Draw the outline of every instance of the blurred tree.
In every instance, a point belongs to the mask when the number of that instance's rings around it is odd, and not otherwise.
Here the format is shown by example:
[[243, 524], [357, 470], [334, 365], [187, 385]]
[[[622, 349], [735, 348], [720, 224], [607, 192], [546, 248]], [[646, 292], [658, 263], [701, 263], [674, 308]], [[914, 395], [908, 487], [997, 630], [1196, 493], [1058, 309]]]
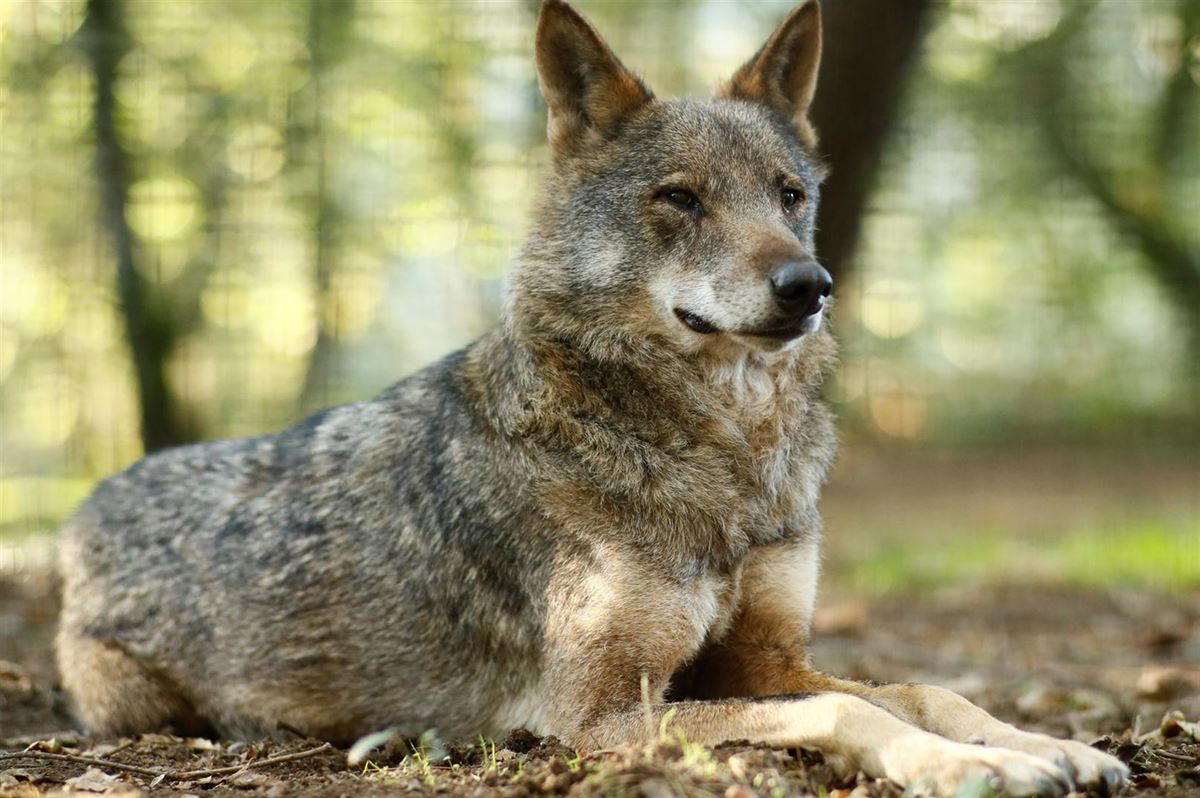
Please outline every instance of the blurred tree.
[[337, 365], [336, 306], [332, 286], [341, 244], [341, 229], [345, 216], [331, 187], [330, 170], [331, 147], [330, 134], [324, 119], [330, 94], [330, 83], [337, 79], [337, 66], [343, 59], [352, 41], [355, 4], [352, 0], [309, 0], [306, 42], [309, 54], [309, 71], [313, 78], [294, 95], [287, 132], [290, 167], [305, 174], [310, 189], [299, 194], [306, 199], [306, 214], [312, 221], [312, 273], [317, 313], [317, 337], [310, 356], [299, 401], [300, 407], [307, 409], [326, 404], [329, 382]]
[[147, 452], [186, 442], [195, 436], [167, 380], [166, 363], [179, 337], [166, 302], [140, 268], [141, 250], [127, 217], [131, 176], [130, 157], [121, 140], [116, 97], [119, 64], [132, 48], [123, 0], [89, 0], [80, 38], [94, 76], [93, 121], [96, 175], [99, 189], [102, 218], [115, 250], [117, 291], [136, 378], [142, 442]]
[[[1176, 310], [1189, 335], [1188, 367], [1193, 379], [1200, 379], [1200, 245], [1195, 237], [1195, 220], [1178, 219], [1171, 211], [1181, 206], [1168, 200], [1178, 179], [1192, 179], [1187, 168], [1181, 168], [1185, 154], [1196, 149], [1195, 113], [1200, 95], [1194, 75], [1199, 59], [1195, 51], [1200, 40], [1200, 1], [1176, 0], [1177, 36], [1168, 59], [1169, 72], [1148, 118], [1141, 152], [1113, 151], [1112, 146], [1097, 147], [1078, 126], [1072, 126], [1070, 112], [1080, 88], [1073, 84], [1070, 66], [1072, 48], [1085, 32], [1094, 4], [1077, 4], [1052, 36], [1030, 46], [1030, 53], [1018, 53], [1011, 59], [1029, 91], [1048, 112], [1040, 115], [1040, 129], [1049, 151], [1062, 173], [1068, 176], [1102, 209], [1109, 221], [1142, 255], [1142, 263]], [[1126, 161], [1122, 165], [1106, 162], [1116, 154]], [[1131, 156], [1137, 165], [1130, 169]]]
[[867, 202], [878, 174], [883, 149], [895, 121], [909, 72], [919, 50], [932, 5], [931, 0], [831, 0], [823, 5], [824, 39], [822, 75], [811, 115], [821, 140], [819, 145], [832, 170], [822, 192], [816, 248], [836, 280], [848, 274]]

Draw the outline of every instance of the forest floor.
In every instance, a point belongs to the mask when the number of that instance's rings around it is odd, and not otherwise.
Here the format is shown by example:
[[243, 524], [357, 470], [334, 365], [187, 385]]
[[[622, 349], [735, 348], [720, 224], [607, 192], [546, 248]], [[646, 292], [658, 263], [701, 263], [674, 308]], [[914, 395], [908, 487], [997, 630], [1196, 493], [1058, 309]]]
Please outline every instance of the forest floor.
[[[76, 794], [179, 796], [370, 796], [408, 793], [459, 796], [668, 796], [898, 798], [902, 792], [889, 782], [837, 778], [817, 755], [733, 744], [710, 750], [667, 735], [645, 746], [580, 756], [553, 740], [518, 731], [501, 740], [414, 744], [393, 741], [356, 766], [349, 766], [346, 753], [303, 738], [281, 742], [234, 743], [151, 734], [124, 740], [93, 741], [73, 732], [60, 695], [55, 689], [50, 643], [56, 604], [53, 579], [25, 574], [0, 581], [0, 752], [30, 752], [17, 757], [0, 756], [0, 797]], [[828, 671], [857, 678], [928, 681], [955, 689], [1000, 716], [1028, 728], [1079, 739], [1115, 753], [1129, 763], [1135, 776], [1129, 795], [1171, 798], [1200, 794], [1200, 593], [1179, 590], [1168, 596], [1139, 589], [1101, 591], [1084, 587], [1023, 586], [944, 588], [853, 598], [826, 595], [817, 619], [816, 663]], [[102, 758], [106, 765], [65, 758]]]

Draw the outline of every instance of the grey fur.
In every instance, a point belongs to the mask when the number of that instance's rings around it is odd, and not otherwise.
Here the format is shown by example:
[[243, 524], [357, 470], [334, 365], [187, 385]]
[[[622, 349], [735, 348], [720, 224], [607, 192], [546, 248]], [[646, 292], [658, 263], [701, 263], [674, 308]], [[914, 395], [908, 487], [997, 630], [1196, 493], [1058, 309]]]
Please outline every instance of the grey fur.
[[[833, 345], [823, 326], [789, 345], [691, 333], [661, 303], [706, 281], [714, 290], [704, 310], [730, 331], [762, 329], [776, 322], [763, 270], [773, 258], [811, 256], [821, 167], [788, 117], [749, 100], [666, 101], [634, 97], [610, 131], [565, 129], [501, 327], [371, 400], [323, 412], [277, 435], [192, 446], [148, 457], [102, 484], [62, 532], [63, 609], [58, 662], [84, 722], [101, 735], [134, 732], [169, 723], [210, 725], [225, 736], [252, 737], [286, 726], [338, 741], [392, 725], [414, 734], [430, 729], [452, 736], [501, 731], [495, 724], [524, 722], [540, 731], [564, 733], [563, 724], [539, 709], [506, 709], [547, 679], [547, 621], [554, 584], [618, 546], [673, 583], [685, 585], [712, 574], [731, 574], [755, 547], [819, 536], [816, 496], [836, 446], [830, 416], [817, 399], [819, 380], [833, 363]], [[708, 216], [697, 225], [653, 195], [670, 174], [687, 180], [703, 196]], [[779, 181], [783, 172], [801, 181], [808, 200], [794, 215], [778, 207]]]

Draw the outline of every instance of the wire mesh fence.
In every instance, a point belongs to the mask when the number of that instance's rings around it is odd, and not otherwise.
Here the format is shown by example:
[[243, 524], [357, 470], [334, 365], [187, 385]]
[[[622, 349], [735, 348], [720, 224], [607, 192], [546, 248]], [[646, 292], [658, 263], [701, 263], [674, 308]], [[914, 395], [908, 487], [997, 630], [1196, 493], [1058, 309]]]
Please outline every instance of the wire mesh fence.
[[[276, 430], [319, 406], [362, 398], [481, 333], [498, 319], [503, 290], [548, 160], [532, 55], [535, 2], [132, 0], [116, 5], [125, 34], [113, 80], [117, 141], [128, 159], [126, 216], [178, 431], [187, 439], [241, 436]], [[1184, 585], [1200, 571], [1196, 321], [1160, 277], [1139, 224], [1158, 225], [1196, 266], [1200, 196], [1197, 108], [1200, 50], [1193, 3], [1110, 0], [1084, 10], [1063, 2], [956, 0], [936, 5], [864, 221], [862, 240], [837, 297], [843, 365], [829, 392], [856, 452], [903, 442], [905, 452], [1052, 443], [1069, 464], [1098, 449], [1139, 471], [1130, 484], [1163, 484], [1162, 469], [1182, 475], [1168, 493], [1115, 499], [1155, 545], [1192, 566], [1162, 583]], [[88, 4], [81, 0], [9, 0], [0, 14], [0, 573], [46, 564], [47, 536], [96, 482], [142, 454], [138, 381], [129, 350], [110, 235], [101, 215], [95, 114], [98, 75], [86, 55]], [[663, 0], [648, 2], [580, 2], [625, 60], [662, 94], [706, 92], [747, 57], [791, 3]], [[1090, 159], [1081, 170], [1055, 146], [1059, 133]], [[1033, 511], [1017, 507], [1007, 516], [1020, 527]], [[1109, 494], [1110, 482], [1098, 477], [1091, 495]], [[1062, 73], [1050, 96], [1048, 63]], [[1008, 495], [985, 486], [970, 495]]]

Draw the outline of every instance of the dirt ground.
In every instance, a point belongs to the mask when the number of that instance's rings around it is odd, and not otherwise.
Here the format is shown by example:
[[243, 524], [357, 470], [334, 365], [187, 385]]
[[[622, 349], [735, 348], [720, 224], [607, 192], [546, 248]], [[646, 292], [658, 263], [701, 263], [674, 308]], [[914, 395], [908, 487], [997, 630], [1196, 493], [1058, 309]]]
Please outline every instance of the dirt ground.
[[[55, 690], [50, 646], [56, 602], [51, 578], [25, 575], [0, 581], [0, 752], [0, 797], [82, 794], [177, 796], [368, 796], [406, 793], [463, 796], [667, 796], [896, 798], [902, 791], [888, 782], [837, 778], [815, 753], [766, 750], [738, 744], [709, 749], [666, 736], [653, 744], [581, 757], [554, 741], [517, 730], [497, 741], [391, 741], [354, 767], [347, 764], [347, 753], [304, 739], [235, 743], [152, 734], [125, 740], [92, 741], [74, 732], [60, 695]], [[993, 587], [859, 600], [826, 596], [819, 617], [815, 658], [823, 669], [858, 678], [929, 681], [956, 689], [1000, 716], [1026, 727], [1087, 741], [1126, 759], [1136, 776], [1130, 795], [1173, 798], [1200, 794], [1200, 595], [1167, 596], [1136, 592], [1090, 592], [1059, 587]]]

